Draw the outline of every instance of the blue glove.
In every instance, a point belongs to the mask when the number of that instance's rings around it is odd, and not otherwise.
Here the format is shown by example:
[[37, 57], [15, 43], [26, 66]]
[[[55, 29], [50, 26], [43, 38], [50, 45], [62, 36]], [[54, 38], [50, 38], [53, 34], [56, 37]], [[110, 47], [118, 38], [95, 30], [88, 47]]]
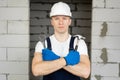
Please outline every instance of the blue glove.
[[80, 59], [80, 57], [79, 52], [75, 51], [76, 50], [71, 50], [66, 57], [63, 58], [66, 60], [66, 65], [74, 65], [79, 63]]
[[60, 57], [55, 54], [55, 53], [48, 49], [43, 49], [42, 52], [42, 57], [44, 61], [49, 61], [59, 59]]

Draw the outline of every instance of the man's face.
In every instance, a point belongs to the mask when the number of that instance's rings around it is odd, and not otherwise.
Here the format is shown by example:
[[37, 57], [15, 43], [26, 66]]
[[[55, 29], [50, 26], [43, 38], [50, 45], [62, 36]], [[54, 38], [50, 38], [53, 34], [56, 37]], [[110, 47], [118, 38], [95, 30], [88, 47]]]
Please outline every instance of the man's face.
[[62, 15], [58, 16], [53, 16], [51, 19], [51, 23], [54, 28], [55, 32], [60, 33], [64, 33], [68, 32], [68, 29], [71, 24], [71, 18], [67, 16], [63, 16]]

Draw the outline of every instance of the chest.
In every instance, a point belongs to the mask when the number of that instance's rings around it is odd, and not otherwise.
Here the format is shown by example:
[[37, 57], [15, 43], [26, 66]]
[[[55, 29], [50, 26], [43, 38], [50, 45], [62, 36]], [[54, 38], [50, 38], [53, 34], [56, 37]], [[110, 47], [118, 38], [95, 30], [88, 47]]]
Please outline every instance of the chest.
[[69, 42], [60, 43], [58, 42], [51, 41], [52, 45], [52, 51], [55, 52], [56, 55], [60, 55], [58, 56], [64, 57], [68, 54], [69, 50]]

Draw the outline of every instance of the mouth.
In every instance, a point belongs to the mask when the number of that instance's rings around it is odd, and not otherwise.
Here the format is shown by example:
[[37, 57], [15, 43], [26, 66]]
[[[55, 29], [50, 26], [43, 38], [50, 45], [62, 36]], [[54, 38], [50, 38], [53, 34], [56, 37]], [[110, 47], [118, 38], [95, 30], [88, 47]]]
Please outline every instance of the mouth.
[[64, 28], [64, 26], [60, 26], [57, 28]]

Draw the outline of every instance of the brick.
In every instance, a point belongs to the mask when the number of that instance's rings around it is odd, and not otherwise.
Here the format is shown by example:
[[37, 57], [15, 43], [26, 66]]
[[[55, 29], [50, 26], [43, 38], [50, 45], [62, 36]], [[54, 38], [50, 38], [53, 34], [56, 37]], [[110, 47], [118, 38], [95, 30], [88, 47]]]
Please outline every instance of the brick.
[[8, 33], [11, 34], [29, 34], [29, 22], [27, 21], [8, 21]]
[[8, 80], [29, 80], [29, 76], [27, 75], [8, 75]]
[[72, 12], [72, 9], [74, 12], [75, 8], [75, 5], [74, 4], [70, 4], [68, 3], [69, 6]]
[[9, 0], [0, 0], [0, 7], [4, 7], [7, 6], [7, 1]]
[[39, 41], [39, 39], [40, 35], [36, 34], [32, 35], [30, 35], [30, 41]]
[[120, 43], [119, 45], [120, 37], [118, 36], [108, 36], [101, 38], [103, 37], [96, 36], [92, 36], [92, 42], [95, 42], [93, 43], [92, 44], [93, 49], [100, 49], [104, 48], [111, 49], [120, 49], [120, 45], [119, 47]]
[[41, 26], [43, 27], [37, 26], [39, 27], [31, 27], [30, 29], [30, 33], [38, 33], [47, 34], [47, 27], [45, 26]]
[[28, 20], [29, 19], [29, 15], [28, 12], [29, 14], [29, 9], [27, 8], [0, 8], [0, 20]]
[[12, 7], [10, 6], [14, 7], [12, 6], [17, 7], [28, 7], [29, 5], [29, 0], [8, 0], [8, 6]]
[[37, 42], [33, 41], [35, 42], [31, 42], [30, 45], [30, 49], [35, 49], [35, 47], [38, 41]]
[[81, 35], [86, 38], [85, 40], [86, 42], [90, 42], [91, 39], [90, 34], [91, 36], [91, 32], [90, 28], [85, 28], [76, 27], [72, 28], [72, 34], [74, 35], [78, 34]]
[[36, 19], [45, 18], [47, 16], [47, 12], [43, 11], [31, 11], [30, 16], [30, 17], [34, 19], [35, 17]]
[[91, 12], [72, 12], [73, 16], [73, 18], [91, 18]]
[[50, 23], [50, 19], [31, 19], [30, 23], [32, 24], [30, 25], [52, 25]]
[[78, 4], [77, 6], [77, 10], [80, 11], [84, 10], [85, 11], [91, 11], [92, 7], [91, 4]]
[[[45, 3], [49, 2], [47, 3], [59, 2], [59, 0], [33, 0], [30, 2], [47, 2]], [[71, 2], [71, 0], [62, 0], [60, 1], [67, 2]]]
[[91, 25], [91, 21], [89, 20], [77, 20], [77, 24], [75, 25], [80, 26], [84, 26], [87, 27], [85, 26], [90, 27]]
[[6, 34], [7, 32], [7, 21], [0, 21], [0, 34]]
[[120, 4], [119, 6], [120, 3], [120, 0], [106, 0], [106, 7], [109, 8], [120, 8]]
[[90, 28], [85, 28], [77, 27], [73, 27], [72, 29], [72, 33], [75, 34], [82, 34], [80, 35], [85, 34], [90, 34], [91, 30], [90, 32]]
[[0, 47], [29, 47], [29, 36], [27, 35], [0, 35]]
[[0, 80], [7, 80], [6, 75], [0, 75]]
[[48, 35], [49, 34], [42, 34], [38, 35], [31, 35], [31, 36], [30, 40], [33, 41], [44, 41]]
[[104, 0], [93, 0], [92, 4], [93, 2], [92, 7], [95, 8], [104, 8], [105, 3]]
[[104, 64], [92, 63], [92, 70], [91, 68], [92, 72], [91, 75], [93, 76], [94, 75], [107, 76], [111, 76], [118, 77], [119, 75], [119, 64]]
[[102, 77], [102, 79], [100, 80], [120, 80], [120, 77]]
[[7, 54], [6, 48], [0, 48], [0, 60], [6, 60]]
[[[116, 64], [116, 62], [120, 63], [120, 53], [119, 55], [120, 51], [120, 50], [108, 50], [107, 48], [107, 53], [108, 61], [106, 62], [115, 62]], [[91, 58], [92, 62], [103, 62], [103, 61], [100, 57], [102, 53], [102, 51], [100, 50], [92, 50], [93, 55], [92, 53]]]
[[119, 52], [120, 54], [120, 50], [108, 50], [108, 54], [109, 52], [108, 57], [108, 62], [116, 62], [120, 63], [120, 56]]
[[50, 10], [52, 6], [53, 5], [47, 4], [39, 4], [41, 3], [36, 4], [32, 3], [31, 6], [31, 10]]
[[[107, 23], [108, 30], [106, 35], [109, 36], [119, 36], [120, 34], [119, 29], [120, 31], [120, 26], [119, 28], [120, 23]], [[98, 35], [96, 36], [100, 35], [101, 31], [102, 27], [103, 28], [102, 24], [104, 23], [102, 22], [96, 22], [92, 23], [92, 35]]]
[[92, 19], [94, 19], [91, 21], [100, 21], [113, 22], [119, 22], [120, 20], [120, 16], [119, 12], [120, 14], [120, 9], [93, 9], [93, 13], [92, 14], [94, 15]]
[[[100, 80], [120, 80], [120, 77], [107, 76], [103, 76], [99, 77], [102, 78]], [[93, 75], [90, 80], [97, 80], [99, 79], [96, 79]]]
[[8, 48], [7, 51], [8, 56], [7, 54], [8, 58], [8, 60], [11, 61], [28, 61], [29, 59], [29, 49], [27, 48]]
[[54, 32], [54, 31], [53, 27], [49, 27], [49, 34], [53, 34]]
[[72, 0], [73, 3], [91, 3], [91, 0]]
[[26, 74], [27, 76], [28, 72], [28, 64], [30, 63], [26, 62], [8, 62], [2, 61], [4, 62], [0, 62], [0, 75], [1, 73], [6, 74]]
[[[46, 2], [46, 4], [42, 4], [38, 3], [37, 4], [33, 3], [31, 3], [31, 10], [42, 10], [47, 11], [45, 10], [50, 11], [52, 6], [51, 4], [47, 4]], [[69, 7], [70, 5], [71, 10], [75, 10], [75, 5], [71, 4], [68, 3]], [[65, 2], [65, 1], [64, 0], [64, 2]]]

